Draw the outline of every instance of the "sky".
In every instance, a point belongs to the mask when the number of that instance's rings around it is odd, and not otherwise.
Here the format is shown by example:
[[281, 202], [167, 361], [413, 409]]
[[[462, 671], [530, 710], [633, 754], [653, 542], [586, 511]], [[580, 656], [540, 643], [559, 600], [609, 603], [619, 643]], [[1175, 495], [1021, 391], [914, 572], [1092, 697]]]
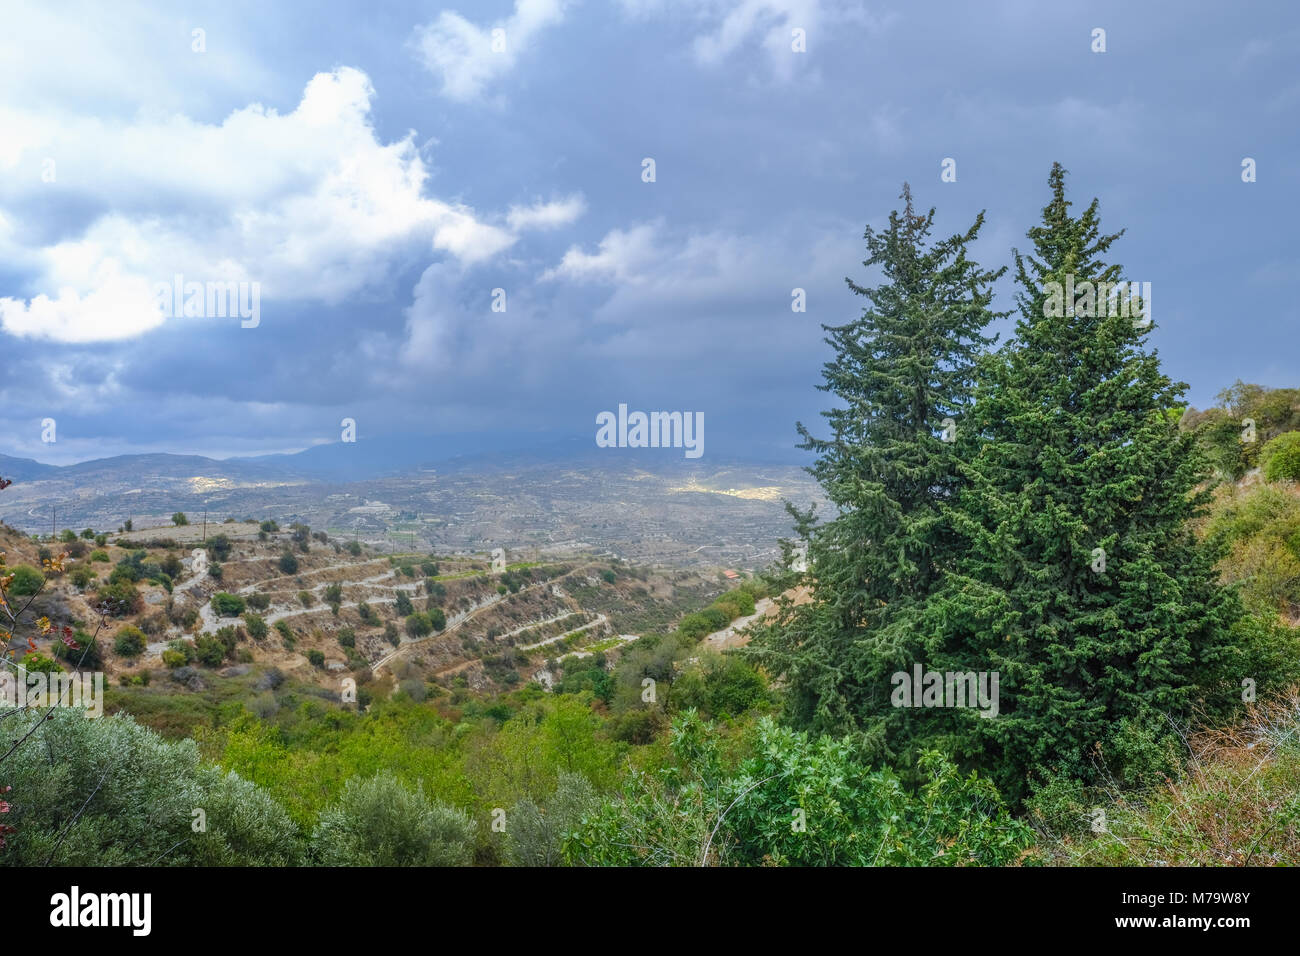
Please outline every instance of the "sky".
[[[1103, 227], [1127, 232], [1110, 252], [1130, 280], [1151, 282], [1153, 346], [1199, 408], [1237, 378], [1276, 387], [1300, 385], [1300, 247], [1293, 216], [1300, 207], [1300, 8], [1289, 2], [852, 2], [848, 0], [511, 0], [405, 3], [46, 4], [6, 1], [0, 29], [0, 453], [60, 464], [116, 454], [161, 451], [221, 457], [291, 451], [340, 439], [349, 418], [359, 438], [407, 435], [434, 448], [443, 436], [594, 435], [603, 410], [699, 412], [706, 422], [705, 454], [760, 457], [790, 453], [798, 420], [817, 428], [825, 325], [852, 321], [864, 305], [843, 280], [869, 282], [862, 231], [884, 224], [906, 180], [921, 208], [936, 207], [936, 236], [966, 229], [981, 209], [988, 219], [973, 254], [985, 266], [1007, 265], [1047, 201], [1050, 164], [1062, 162], [1076, 209], [1099, 197]], [[157, 290], [183, 283], [237, 283], [250, 316], [188, 315]], [[999, 283], [995, 309], [1013, 308], [1010, 280]], [[792, 311], [793, 289], [804, 289], [806, 312]]]

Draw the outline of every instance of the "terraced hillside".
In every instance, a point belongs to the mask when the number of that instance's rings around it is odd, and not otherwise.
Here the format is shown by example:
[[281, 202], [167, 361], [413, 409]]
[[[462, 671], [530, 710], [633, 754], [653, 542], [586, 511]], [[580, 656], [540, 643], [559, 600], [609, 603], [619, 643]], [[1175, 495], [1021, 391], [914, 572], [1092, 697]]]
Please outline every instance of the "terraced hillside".
[[[9, 569], [44, 587], [30, 599], [31, 613], [51, 621], [50, 635], [11, 648], [19, 659], [40, 667], [42, 658], [58, 657], [104, 669], [113, 683], [140, 685], [163, 680], [169, 691], [201, 690], [218, 677], [268, 671], [346, 701], [352, 691], [364, 702], [412, 680], [493, 692], [533, 681], [548, 689], [562, 676], [565, 664], [602, 652], [610, 662], [646, 628], [657, 627], [726, 589], [722, 572], [652, 569], [579, 552], [562, 558], [518, 554], [494, 566], [491, 555], [382, 554], [359, 542], [337, 540], [300, 524], [283, 529], [269, 522], [208, 525], [206, 539], [192, 527], [81, 536], [66, 532], [57, 540], [37, 540], [0, 525], [0, 537]], [[72, 631], [74, 648], [58, 636], [65, 626]]]

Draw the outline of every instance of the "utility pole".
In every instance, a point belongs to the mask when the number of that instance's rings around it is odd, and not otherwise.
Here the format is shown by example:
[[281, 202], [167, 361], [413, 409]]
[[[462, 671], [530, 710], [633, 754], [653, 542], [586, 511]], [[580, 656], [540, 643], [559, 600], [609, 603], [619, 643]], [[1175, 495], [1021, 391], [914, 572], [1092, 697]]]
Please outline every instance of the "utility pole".
[[52, 506], [52, 528], [51, 535], [52, 539], [57, 538], [56, 528], [57, 508], [56, 506]]
[[206, 542], [206, 533], [207, 513], [207, 509], [205, 505], [203, 520], [203, 540], [202, 542], [205, 546]]

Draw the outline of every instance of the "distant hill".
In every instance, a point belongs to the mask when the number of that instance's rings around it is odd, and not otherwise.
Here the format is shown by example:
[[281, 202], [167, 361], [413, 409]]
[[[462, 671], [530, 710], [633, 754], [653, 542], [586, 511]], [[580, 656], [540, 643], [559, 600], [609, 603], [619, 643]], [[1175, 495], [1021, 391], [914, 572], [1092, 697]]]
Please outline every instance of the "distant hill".
[[43, 464], [30, 459], [17, 458], [5, 455], [0, 455], [0, 476], [12, 480], [30, 481], [45, 477], [57, 470], [57, 466]]

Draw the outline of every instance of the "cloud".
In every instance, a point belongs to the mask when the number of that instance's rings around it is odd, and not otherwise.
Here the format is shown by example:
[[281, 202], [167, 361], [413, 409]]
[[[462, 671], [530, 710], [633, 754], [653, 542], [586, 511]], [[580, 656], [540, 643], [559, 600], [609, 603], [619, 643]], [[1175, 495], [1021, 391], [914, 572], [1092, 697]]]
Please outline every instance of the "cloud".
[[441, 94], [456, 101], [466, 102], [478, 99], [490, 84], [514, 68], [520, 52], [528, 49], [542, 31], [563, 20], [566, 4], [563, 0], [516, 0], [513, 15], [488, 27], [477, 26], [455, 11], [442, 11], [434, 22], [416, 28], [414, 39], [416, 52], [426, 68], [441, 80]]
[[[23, 144], [3, 158], [15, 171], [0, 183], [0, 240], [6, 248], [21, 247], [21, 263], [34, 273], [31, 299], [0, 298], [0, 325], [10, 334], [73, 342], [126, 339], [155, 328], [166, 320], [151, 297], [154, 285], [181, 273], [189, 281], [259, 281], [263, 298], [336, 303], [382, 283], [423, 248], [449, 254], [465, 266], [482, 262], [514, 244], [523, 229], [562, 224], [580, 208], [580, 200], [519, 211], [505, 225], [487, 221], [468, 206], [425, 196], [428, 174], [411, 134], [387, 145], [378, 140], [369, 114], [375, 89], [362, 71], [344, 67], [312, 78], [295, 110], [285, 115], [256, 103], [235, 112], [219, 125], [198, 123], [182, 115], [152, 116], [124, 126], [81, 117], [43, 117], [12, 109], [0, 110], [0, 124], [17, 131], [11, 141]], [[57, 196], [107, 210], [72, 231], [76, 234], [29, 249], [18, 238], [36, 229], [44, 198]], [[54, 182], [41, 181], [44, 158], [56, 159]]]
[[803, 31], [804, 50], [809, 53], [814, 50], [829, 23], [860, 25], [875, 35], [896, 18], [893, 13], [877, 19], [857, 3], [820, 0], [619, 0], [624, 13], [633, 19], [692, 17], [703, 29], [693, 38], [692, 51], [697, 63], [709, 67], [719, 67], [740, 52], [756, 45], [766, 51], [772, 72], [780, 80], [790, 80], [801, 55], [793, 50], [796, 29]]
[[579, 193], [561, 200], [550, 202], [536, 202], [529, 207], [511, 206], [506, 220], [513, 230], [520, 231], [531, 229], [552, 229], [571, 224], [584, 214], [586, 210], [585, 200]]
[[542, 280], [562, 278], [577, 281], [598, 281], [636, 284], [644, 279], [643, 270], [657, 257], [656, 238], [661, 226], [656, 223], [636, 225], [626, 230], [612, 229], [600, 242], [596, 253], [586, 253], [576, 246], [570, 248], [564, 255], [559, 265], [543, 273]]

